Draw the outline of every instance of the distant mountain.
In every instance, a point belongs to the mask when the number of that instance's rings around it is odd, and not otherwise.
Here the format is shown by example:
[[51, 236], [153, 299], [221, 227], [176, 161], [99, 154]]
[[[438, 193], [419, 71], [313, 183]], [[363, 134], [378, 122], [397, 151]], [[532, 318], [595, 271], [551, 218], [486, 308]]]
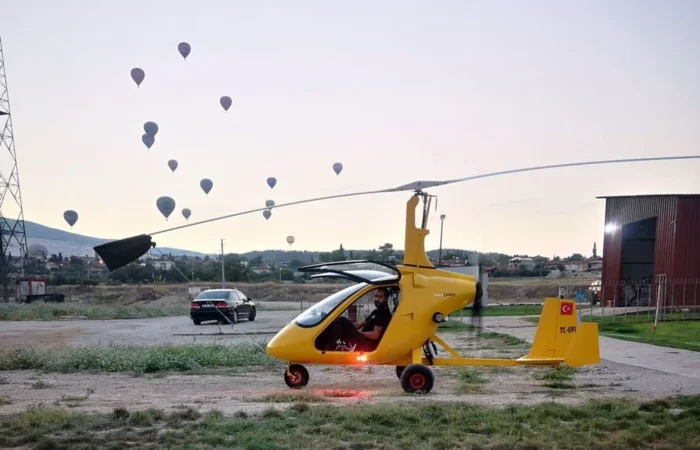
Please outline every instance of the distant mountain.
[[[29, 221], [25, 221], [25, 230], [28, 246], [38, 245], [45, 246], [49, 255], [61, 253], [64, 257], [73, 255], [78, 256], [92, 256], [95, 254], [93, 247], [104, 243], [114, 239], [99, 238], [73, 233], [53, 228]], [[198, 256], [203, 257], [207, 255], [201, 252], [165, 247], [158, 247], [163, 253], [175, 256]], [[12, 219], [7, 219], [11, 226], [15, 224]], [[11, 251], [19, 253], [18, 248], [11, 248]]]

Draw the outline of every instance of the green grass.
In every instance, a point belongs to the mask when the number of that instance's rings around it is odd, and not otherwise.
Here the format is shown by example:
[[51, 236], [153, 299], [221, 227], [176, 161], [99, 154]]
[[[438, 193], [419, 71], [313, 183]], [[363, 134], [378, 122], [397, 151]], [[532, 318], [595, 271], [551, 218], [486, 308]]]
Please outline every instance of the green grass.
[[258, 342], [259, 346], [248, 341], [234, 344], [222, 345], [160, 346], [145, 347], [110, 345], [57, 349], [20, 348], [0, 352], [0, 370], [41, 370], [47, 372], [60, 372], [67, 373], [85, 371], [152, 373], [171, 371], [193, 371], [209, 368], [223, 367], [228, 368], [261, 367], [275, 368], [281, 363], [264, 353], [265, 342]]
[[459, 316], [453, 316], [455, 315], [449, 317], [449, 320], [439, 323], [438, 328], [438, 332], [456, 332], [473, 330], [475, 328], [468, 322], [471, 320], [465, 317], [463, 322], [461, 322]]
[[131, 319], [176, 316], [187, 316], [189, 312], [189, 305], [168, 306], [120, 305], [94, 305], [74, 303], [53, 304], [39, 303], [32, 304], [0, 304], [0, 321], [46, 321], [57, 320], [64, 316], [76, 316], [94, 320], [125, 319]]
[[606, 316], [583, 317], [583, 321], [596, 321], [599, 325], [599, 334], [603, 336], [632, 341], [657, 345], [667, 347], [696, 351], [700, 351], [700, 321], [696, 320], [672, 321], [659, 322], [656, 331], [652, 333], [653, 325], [653, 317], [644, 316], [627, 316], [627, 318]]
[[536, 379], [544, 381], [544, 386], [555, 389], [575, 389], [576, 387], [572, 381], [576, 371], [574, 368], [568, 367], [564, 367], [559, 369], [552, 368], [542, 371], [535, 372], [532, 376]]
[[479, 393], [483, 392], [483, 384], [487, 383], [486, 379], [482, 377], [480, 373], [476, 369], [470, 368], [460, 368], [457, 373], [457, 377], [459, 382], [457, 393], [462, 394]]
[[229, 417], [216, 410], [204, 412], [185, 407], [170, 413], [154, 409], [131, 411], [121, 408], [105, 414], [88, 414], [62, 408], [41, 407], [0, 417], [0, 447], [24, 446], [43, 449], [124, 448], [221, 448], [226, 447], [252, 449], [388, 449], [547, 448], [570, 449], [578, 448], [641, 449], [697, 448], [700, 444], [700, 395], [641, 403], [616, 399], [594, 401], [576, 407], [550, 403], [535, 405], [512, 405], [502, 408], [460, 403], [430, 402], [343, 406], [297, 403], [287, 409], [269, 407], [259, 414], [238, 413]]

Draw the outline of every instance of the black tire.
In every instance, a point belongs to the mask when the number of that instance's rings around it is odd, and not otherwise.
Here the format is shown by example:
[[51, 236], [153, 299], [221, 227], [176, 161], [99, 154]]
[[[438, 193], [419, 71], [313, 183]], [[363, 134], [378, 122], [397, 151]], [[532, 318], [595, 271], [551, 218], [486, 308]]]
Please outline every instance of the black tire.
[[248, 318], [249, 321], [254, 321], [256, 314], [256, 309], [253, 307], [251, 310], [251, 311]]
[[411, 364], [405, 368], [401, 376], [401, 385], [405, 392], [412, 393], [420, 393], [427, 394], [432, 390], [434, 382], [434, 377], [431, 369], [425, 365], [419, 364]]
[[297, 364], [293, 364], [289, 366], [289, 371], [292, 375], [292, 378], [287, 374], [287, 370], [285, 368], [284, 375], [284, 379], [287, 386], [293, 389], [299, 389], [307, 385], [309, 381], [309, 374], [307, 369], [303, 365]]
[[201, 320], [199, 320], [193, 319], [194, 326], [195, 325], [199, 325], [201, 324]]
[[397, 378], [401, 379], [402, 374], [405, 369], [405, 366], [396, 366], [396, 372]]
[[238, 313], [235, 309], [231, 312], [230, 319], [233, 324], [237, 324], [238, 322]]

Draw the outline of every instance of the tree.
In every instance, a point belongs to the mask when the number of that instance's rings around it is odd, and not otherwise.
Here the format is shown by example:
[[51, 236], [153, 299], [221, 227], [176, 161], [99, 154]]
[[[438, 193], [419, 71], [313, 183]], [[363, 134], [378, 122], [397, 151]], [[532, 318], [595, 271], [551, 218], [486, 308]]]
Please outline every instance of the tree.
[[569, 260], [572, 261], [581, 261], [585, 260], [585, 257], [582, 255], [578, 253], [575, 253], [569, 257]]

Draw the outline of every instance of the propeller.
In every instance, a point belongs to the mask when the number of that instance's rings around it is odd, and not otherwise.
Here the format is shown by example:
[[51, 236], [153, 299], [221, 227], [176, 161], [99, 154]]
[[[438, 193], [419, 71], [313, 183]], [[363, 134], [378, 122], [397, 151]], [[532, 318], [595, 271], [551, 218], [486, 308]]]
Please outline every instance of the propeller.
[[[560, 168], [608, 164], [661, 161], [700, 159], [700, 155], [689, 155], [685, 156], [671, 156], [590, 161], [536, 166], [488, 173], [441, 181], [416, 181], [392, 188], [333, 195], [302, 200], [244, 211], [190, 223], [150, 233], [124, 239], [112, 241], [93, 248], [104, 262], [108, 269], [112, 271], [132, 262], [145, 254], [151, 246], [156, 246], [151, 240], [151, 236], [194, 226], [258, 212], [265, 210], [321, 201], [348, 197], [386, 193], [410, 191], [420, 192], [424, 189], [497, 176], [519, 173]], [[140, 255], [135, 255], [140, 249], [144, 249]], [[135, 246], [135, 240], [138, 242]]]

